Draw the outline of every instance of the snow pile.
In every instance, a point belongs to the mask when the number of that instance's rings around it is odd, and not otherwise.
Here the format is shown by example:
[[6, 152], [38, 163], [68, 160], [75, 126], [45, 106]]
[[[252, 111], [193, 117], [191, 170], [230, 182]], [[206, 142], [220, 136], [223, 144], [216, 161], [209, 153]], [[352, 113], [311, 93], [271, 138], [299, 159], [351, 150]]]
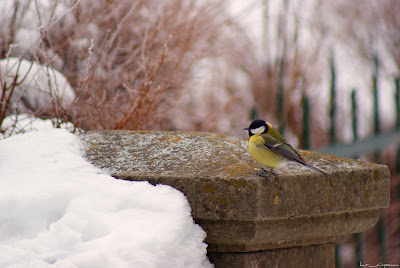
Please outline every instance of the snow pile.
[[0, 141], [0, 267], [212, 267], [206, 256], [205, 232], [192, 221], [190, 206], [182, 193], [168, 186], [153, 186], [146, 182], [132, 182], [117, 180], [103, 173], [88, 163], [81, 157], [78, 138], [62, 129], [38, 130], [37, 131], [11, 137]]
[[71, 132], [76, 132], [80, 133], [84, 130], [77, 128], [70, 122], [60, 122], [56, 119], [50, 119], [44, 120], [28, 114], [22, 114], [14, 115], [16, 114], [5, 117], [1, 125], [3, 132], [4, 133], [0, 133], [0, 139], [8, 137], [13, 135], [18, 134], [34, 131], [39, 131], [43, 129], [51, 129], [56, 127], [58, 128], [65, 129]]
[[9, 112], [19, 111], [19, 113], [24, 112], [31, 112], [38, 113], [47, 112], [59, 107], [66, 109], [71, 105], [75, 98], [75, 92], [68, 82], [64, 75], [58, 71], [50, 67], [43, 66], [38, 63], [29, 61], [25, 59], [13, 58], [0, 59], [0, 71], [1, 83], [7, 85], [9, 91], [11, 91], [11, 86], [16, 76], [17, 78], [16, 83], [17, 83], [11, 96]]

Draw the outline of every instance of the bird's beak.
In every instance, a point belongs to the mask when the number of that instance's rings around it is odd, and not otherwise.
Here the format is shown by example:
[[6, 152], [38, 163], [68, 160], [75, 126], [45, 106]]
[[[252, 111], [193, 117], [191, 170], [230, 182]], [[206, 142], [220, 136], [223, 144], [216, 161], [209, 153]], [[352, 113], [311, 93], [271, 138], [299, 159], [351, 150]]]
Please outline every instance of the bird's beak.
[[245, 128], [242, 130], [249, 130], [249, 128]]

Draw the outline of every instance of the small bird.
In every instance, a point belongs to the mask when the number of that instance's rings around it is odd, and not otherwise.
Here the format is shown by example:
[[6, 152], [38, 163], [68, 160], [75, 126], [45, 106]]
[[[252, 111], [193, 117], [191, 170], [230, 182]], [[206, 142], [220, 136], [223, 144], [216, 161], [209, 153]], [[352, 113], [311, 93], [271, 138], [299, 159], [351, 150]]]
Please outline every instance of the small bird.
[[[267, 175], [268, 176], [274, 168], [280, 168], [285, 167], [288, 161], [294, 161], [323, 174], [327, 175], [325, 172], [307, 163], [301, 156], [284, 138], [278, 131], [273, 128], [271, 124], [262, 120], [256, 120], [251, 123], [249, 127], [243, 129], [248, 131], [249, 135], [249, 151], [252, 157], [262, 165], [271, 168]], [[264, 169], [265, 172], [268, 172]]]

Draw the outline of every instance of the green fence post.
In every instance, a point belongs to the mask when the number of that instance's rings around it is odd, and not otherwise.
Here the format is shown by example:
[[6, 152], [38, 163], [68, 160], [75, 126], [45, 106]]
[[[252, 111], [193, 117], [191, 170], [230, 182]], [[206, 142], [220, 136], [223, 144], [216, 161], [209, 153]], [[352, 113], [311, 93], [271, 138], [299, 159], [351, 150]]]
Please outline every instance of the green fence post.
[[256, 106], [253, 106], [250, 112], [250, 120], [252, 121], [256, 119], [258, 119], [258, 108], [257, 110]]
[[[352, 129], [353, 141], [359, 140], [358, 139], [358, 119], [357, 112], [358, 108], [356, 94], [356, 90], [352, 88], [351, 95], [351, 111], [352, 125]], [[354, 233], [355, 245], [355, 267], [359, 266], [362, 260], [362, 234], [360, 233], [356, 233], [355, 235]], [[354, 158], [359, 158], [359, 156], [354, 154]]]
[[[336, 108], [336, 75], [334, 57], [334, 53], [332, 49], [329, 61], [330, 77], [331, 75], [330, 86], [330, 91], [329, 116], [330, 120], [329, 135], [329, 140], [331, 145], [335, 144], [336, 142], [336, 130], [335, 126]], [[340, 268], [341, 267], [340, 256], [340, 247], [336, 242], [335, 247], [335, 266], [336, 268]]]
[[[400, 129], [400, 94], [399, 77], [397, 77], [394, 79], [395, 89], [395, 109], [396, 115], [395, 113], [396, 119], [396, 128], [399, 129]], [[396, 170], [398, 172], [396, 173], [400, 173], [400, 145], [397, 150]], [[400, 188], [398, 190], [398, 198], [400, 198]], [[399, 186], [400, 187], [400, 183]]]
[[[374, 52], [373, 57], [373, 73], [372, 77], [373, 101], [373, 112], [374, 122], [373, 126], [374, 134], [377, 135], [380, 133], [380, 129], [379, 106], [379, 97], [378, 93], [379, 89], [378, 86], [379, 64], [379, 60], [377, 52]], [[378, 234], [378, 238], [380, 251], [379, 252], [381, 263], [385, 263], [385, 256], [384, 233], [383, 214], [379, 220], [377, 224]], [[378, 151], [374, 153], [376, 162], [381, 163], [380, 156], [380, 152]]]
[[378, 85], [378, 79], [379, 63], [377, 54], [375, 53], [373, 57], [373, 74], [372, 78], [373, 96], [373, 107], [374, 111], [373, 115], [374, 121], [373, 130], [374, 128], [374, 134], [379, 134], [380, 132], [380, 127], [379, 110], [379, 106]]
[[[352, 123], [352, 129], [353, 141], [359, 140], [358, 139], [358, 118], [357, 114], [358, 106], [356, 96], [356, 89], [352, 89], [351, 94], [351, 105]], [[358, 158], [358, 156], [354, 156], [357, 158]]]
[[336, 73], [335, 69], [334, 54], [332, 50], [329, 62], [330, 72], [331, 77], [330, 86], [330, 110], [329, 108], [330, 126], [329, 131], [330, 143], [332, 144], [336, 143], [336, 130], [335, 126], [336, 108]]
[[311, 121], [310, 119], [309, 104], [309, 100], [307, 96], [305, 95], [303, 95], [303, 129], [304, 149], [308, 150], [311, 146], [311, 135], [310, 131], [311, 127], [310, 125]]
[[[397, 77], [394, 79], [395, 89], [395, 98], [396, 124], [396, 128], [399, 129], [400, 129], [400, 88], [399, 77]], [[397, 147], [396, 166], [396, 172], [399, 173], [400, 173], [400, 146]], [[397, 199], [400, 199], [400, 181], [398, 181], [397, 184]]]
[[400, 128], [400, 94], [399, 85], [400, 87], [399, 79], [400, 79], [399, 77], [395, 77], [397, 78], [394, 78], [395, 92], [395, 107], [396, 115], [395, 113], [396, 119], [396, 128]]
[[278, 121], [279, 121], [281, 125], [280, 124], [279, 130], [281, 134], [284, 134], [285, 125], [285, 121], [283, 120], [284, 108], [284, 97], [285, 85], [284, 81], [285, 71], [285, 64], [284, 55], [282, 55], [281, 58], [279, 66], [278, 77], [278, 86], [277, 91], [278, 89], [277, 96], [277, 113]]

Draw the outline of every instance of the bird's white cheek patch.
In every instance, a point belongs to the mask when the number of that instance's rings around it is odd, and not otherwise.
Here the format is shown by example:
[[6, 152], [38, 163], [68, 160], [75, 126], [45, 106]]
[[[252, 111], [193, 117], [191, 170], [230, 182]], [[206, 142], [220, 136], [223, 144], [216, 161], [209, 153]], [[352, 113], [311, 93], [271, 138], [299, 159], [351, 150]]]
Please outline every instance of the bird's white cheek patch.
[[251, 133], [255, 135], [260, 134], [264, 132], [265, 128], [264, 126], [261, 126], [255, 129], [251, 129]]

